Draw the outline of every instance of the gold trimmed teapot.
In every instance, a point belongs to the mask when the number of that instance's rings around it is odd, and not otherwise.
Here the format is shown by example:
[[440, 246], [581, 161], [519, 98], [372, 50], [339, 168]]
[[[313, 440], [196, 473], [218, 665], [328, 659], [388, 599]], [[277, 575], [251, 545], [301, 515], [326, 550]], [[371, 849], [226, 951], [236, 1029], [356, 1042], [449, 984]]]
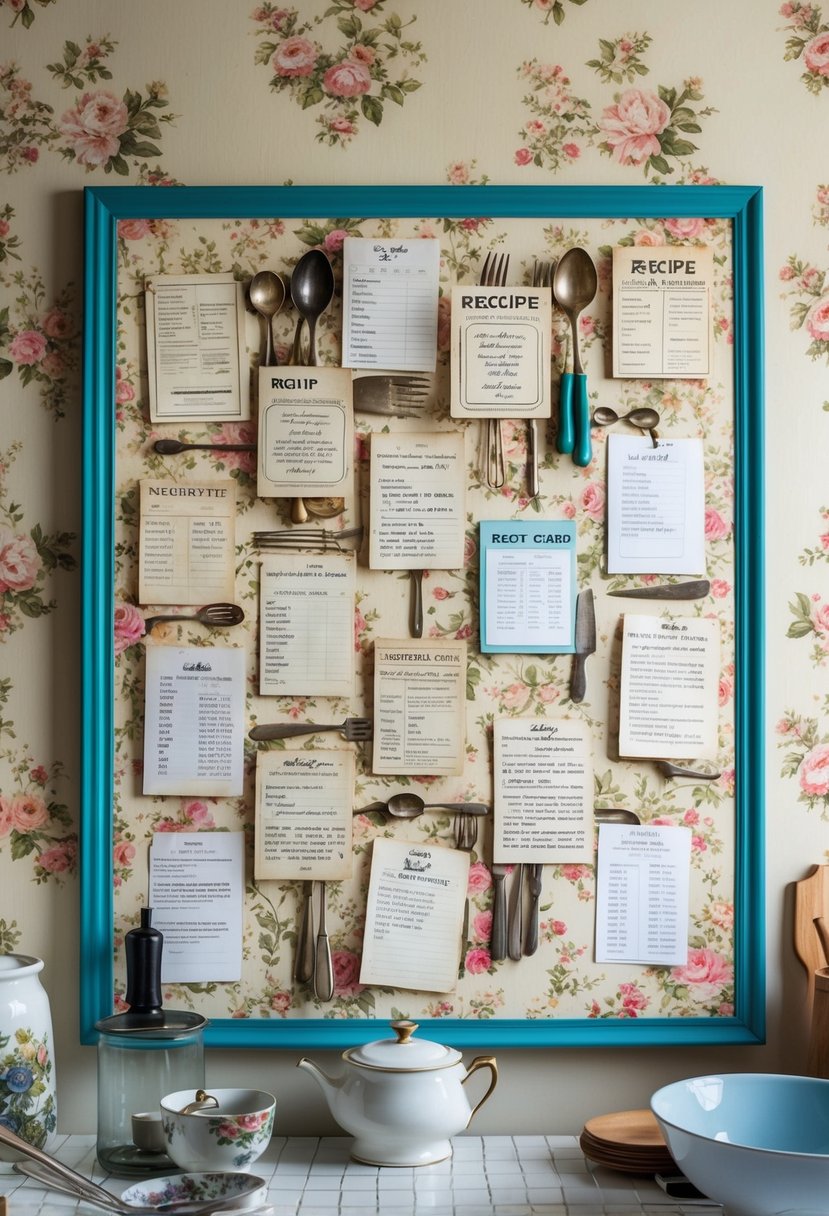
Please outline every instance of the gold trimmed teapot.
[[[499, 1075], [494, 1056], [479, 1056], [465, 1069], [460, 1051], [423, 1039], [413, 1039], [418, 1024], [408, 1021], [391, 1022], [396, 1038], [379, 1040], [344, 1051], [345, 1070], [338, 1078], [329, 1077], [307, 1057], [299, 1060], [297, 1066], [311, 1073], [320, 1085], [334, 1120], [355, 1138], [351, 1156], [358, 1161], [380, 1166], [411, 1166], [433, 1164], [452, 1155], [450, 1137], [465, 1130], [494, 1089]], [[471, 1107], [463, 1086], [479, 1068], [488, 1068], [491, 1074], [489, 1088], [475, 1106]]]

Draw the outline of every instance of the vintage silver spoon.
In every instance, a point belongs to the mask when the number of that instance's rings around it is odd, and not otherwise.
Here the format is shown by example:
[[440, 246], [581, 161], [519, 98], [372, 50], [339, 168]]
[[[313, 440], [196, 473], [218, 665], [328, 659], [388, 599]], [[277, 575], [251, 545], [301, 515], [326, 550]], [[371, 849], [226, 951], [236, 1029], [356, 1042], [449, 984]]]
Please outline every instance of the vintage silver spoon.
[[389, 814], [396, 818], [411, 819], [419, 817], [427, 809], [445, 809], [475, 815], [488, 815], [489, 807], [485, 804], [471, 802], [426, 804], [420, 796], [412, 792], [405, 791], [390, 796], [386, 802], [376, 802], [367, 807], [356, 810], [354, 814], [363, 814], [376, 812]]
[[573, 462], [580, 467], [585, 467], [590, 463], [592, 456], [589, 422], [589, 403], [586, 378], [580, 356], [578, 329], [579, 314], [594, 300], [598, 287], [597, 271], [590, 254], [581, 247], [572, 247], [563, 254], [556, 266], [553, 278], [553, 297], [570, 321], [572, 339], [573, 373], [562, 373], [560, 387], [560, 413], [557, 446], [561, 453], [572, 453]]
[[[292, 354], [293, 364], [301, 363], [301, 335], [303, 323], [307, 321], [309, 330], [309, 345], [308, 366], [318, 366], [318, 358], [316, 342], [316, 326], [318, 318], [330, 305], [334, 292], [334, 276], [330, 261], [321, 249], [309, 249], [298, 261], [292, 273], [290, 289], [292, 301], [299, 315]], [[307, 523], [308, 513], [302, 497], [292, 500], [291, 518], [294, 523]]]
[[612, 407], [600, 406], [595, 409], [592, 418], [593, 424], [599, 426], [610, 426], [620, 421], [627, 422], [638, 428], [649, 432], [654, 446], [657, 446], [658, 435], [655, 429], [660, 423], [660, 415], [655, 409], [648, 407], [637, 407], [620, 416]]
[[286, 289], [282, 278], [274, 272], [265, 270], [255, 273], [249, 285], [248, 294], [251, 305], [265, 321], [266, 346], [262, 366], [272, 366], [277, 364], [276, 352], [273, 329], [273, 317], [282, 309], [286, 296]]
[[157, 623], [170, 621], [174, 622], [195, 621], [211, 627], [225, 628], [241, 623], [244, 619], [244, 610], [239, 606], [228, 603], [218, 603], [205, 606], [193, 615], [165, 614], [156, 615], [145, 618], [145, 629], [148, 634]]
[[617, 823], [640, 824], [641, 820], [637, 813], [626, 809], [618, 808], [594, 808], [594, 819], [601, 823]]
[[718, 771], [706, 771], [693, 769], [677, 765], [665, 760], [658, 760], [655, 765], [663, 775], [667, 777], [685, 777], [698, 780], [717, 780], [722, 774]]

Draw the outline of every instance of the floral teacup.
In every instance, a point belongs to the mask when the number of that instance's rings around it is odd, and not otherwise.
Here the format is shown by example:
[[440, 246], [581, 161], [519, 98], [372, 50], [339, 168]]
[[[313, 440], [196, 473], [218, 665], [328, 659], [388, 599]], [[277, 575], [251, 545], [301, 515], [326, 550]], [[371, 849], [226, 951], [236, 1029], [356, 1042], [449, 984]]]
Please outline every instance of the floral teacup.
[[185, 1114], [181, 1110], [196, 1099], [196, 1090], [177, 1091], [163, 1097], [160, 1104], [162, 1126], [168, 1155], [179, 1167], [189, 1171], [219, 1171], [224, 1170], [247, 1171], [265, 1150], [271, 1138], [275, 1111], [275, 1097], [268, 1092], [244, 1089], [213, 1089], [208, 1092], [219, 1104]]

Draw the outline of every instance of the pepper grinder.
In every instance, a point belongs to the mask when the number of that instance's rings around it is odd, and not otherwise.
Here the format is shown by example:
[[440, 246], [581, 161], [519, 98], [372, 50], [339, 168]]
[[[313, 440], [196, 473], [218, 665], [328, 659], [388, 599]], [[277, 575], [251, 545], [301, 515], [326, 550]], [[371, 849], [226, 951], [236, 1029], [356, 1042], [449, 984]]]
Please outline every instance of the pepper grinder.
[[140, 925], [125, 936], [127, 979], [126, 1000], [130, 1011], [99, 1020], [95, 1025], [98, 1032], [98, 1058], [97, 1158], [103, 1169], [118, 1177], [141, 1177], [177, 1169], [164, 1150], [159, 1105], [162, 1097], [178, 1090], [204, 1088], [203, 1031], [208, 1019], [197, 1013], [162, 1009], [161, 980], [162, 934], [152, 926], [152, 908], [141, 908]]

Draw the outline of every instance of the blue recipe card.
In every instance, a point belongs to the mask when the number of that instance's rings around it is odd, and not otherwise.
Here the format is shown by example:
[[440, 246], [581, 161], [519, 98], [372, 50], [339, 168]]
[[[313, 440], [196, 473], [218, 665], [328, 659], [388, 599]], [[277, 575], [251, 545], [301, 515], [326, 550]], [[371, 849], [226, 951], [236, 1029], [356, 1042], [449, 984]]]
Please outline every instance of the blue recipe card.
[[480, 648], [482, 653], [574, 653], [576, 590], [576, 526], [573, 521], [537, 520], [527, 522], [509, 521], [481, 521], [480, 526]]

